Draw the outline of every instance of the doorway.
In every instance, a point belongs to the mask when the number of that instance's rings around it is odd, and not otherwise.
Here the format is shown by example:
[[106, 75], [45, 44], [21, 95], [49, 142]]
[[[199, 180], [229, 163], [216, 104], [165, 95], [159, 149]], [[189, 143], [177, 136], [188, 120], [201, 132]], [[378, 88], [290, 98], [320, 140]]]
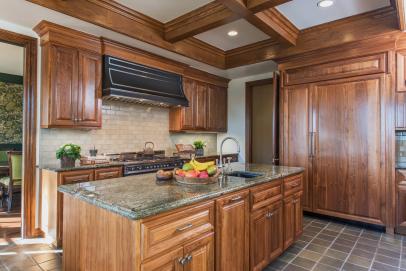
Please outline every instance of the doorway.
[[22, 176], [23, 170], [22, 165], [23, 121], [23, 105], [24, 87], [23, 83], [24, 65], [24, 48], [22, 47], [0, 41], [0, 141], [0, 235], [3, 237], [21, 237], [21, 200]]
[[[4, 145], [7, 145], [3, 159], [7, 156], [7, 162], [11, 163], [11, 167], [8, 174], [14, 176], [16, 180], [20, 179], [21, 192], [16, 192], [15, 197], [12, 197], [12, 201], [10, 210], [7, 214], [11, 214], [16, 210], [20, 215], [11, 219], [10, 227], [15, 228], [15, 234], [19, 235], [23, 238], [31, 238], [38, 237], [41, 233], [35, 224], [36, 218], [36, 144], [37, 122], [37, 85], [37, 39], [27, 36], [1, 29], [0, 30], [0, 41], [2, 45], [17, 46], [23, 53], [22, 75], [13, 76], [12, 72], [3, 72], [3, 80], [6, 76], [6, 81], [11, 81], [14, 86], [21, 85], [15, 89], [22, 89], [22, 117], [20, 129], [22, 130], [22, 134], [19, 140], [16, 144], [11, 144], [11, 141], [17, 140], [18, 137], [13, 138]], [[17, 112], [18, 101], [14, 103], [7, 108], [16, 107], [7, 111]], [[7, 134], [12, 135], [18, 134], [15, 131]], [[7, 202], [2, 210], [6, 207], [8, 212]], [[17, 175], [16, 172], [20, 172], [20, 176]], [[14, 227], [19, 224], [22, 227]]]
[[250, 163], [269, 164], [279, 165], [279, 75], [275, 73], [273, 78], [250, 82], [246, 82], [246, 161]]

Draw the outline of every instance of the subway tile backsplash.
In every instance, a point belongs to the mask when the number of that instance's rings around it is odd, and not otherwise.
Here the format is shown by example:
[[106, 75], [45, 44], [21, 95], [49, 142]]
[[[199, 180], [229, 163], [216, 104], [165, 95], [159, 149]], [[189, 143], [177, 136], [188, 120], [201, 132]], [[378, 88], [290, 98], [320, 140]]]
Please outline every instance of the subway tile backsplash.
[[179, 143], [190, 144], [195, 140], [199, 139], [207, 142], [207, 146], [206, 151], [212, 153], [217, 151], [217, 134], [196, 133], [174, 134], [169, 133], [169, 109], [163, 108], [109, 101], [103, 101], [102, 120], [102, 128], [95, 130], [59, 129], [40, 129], [40, 164], [54, 164], [58, 163], [55, 157], [55, 152], [58, 147], [66, 143], [73, 143], [82, 146], [82, 154], [88, 155], [89, 151], [94, 146], [98, 149], [99, 153], [110, 153], [134, 151], [141, 151], [144, 147], [145, 141], [151, 141], [155, 143], [155, 149], [165, 150], [167, 155], [171, 155], [176, 149], [174, 145]]
[[397, 164], [402, 163], [406, 163], [406, 131], [397, 131], [396, 134], [396, 162]]

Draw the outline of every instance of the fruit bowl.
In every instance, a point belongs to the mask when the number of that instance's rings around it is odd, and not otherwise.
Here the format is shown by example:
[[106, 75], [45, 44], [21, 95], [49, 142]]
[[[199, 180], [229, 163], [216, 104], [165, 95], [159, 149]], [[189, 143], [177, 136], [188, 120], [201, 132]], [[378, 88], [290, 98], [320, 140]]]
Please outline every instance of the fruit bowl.
[[174, 174], [175, 179], [178, 183], [185, 184], [193, 184], [197, 185], [206, 184], [211, 184], [216, 183], [220, 174], [220, 172], [218, 172], [214, 175], [210, 177], [205, 178], [193, 177], [186, 177], [177, 175], [175, 169]]
[[183, 184], [196, 184], [194, 185], [209, 184], [216, 183], [220, 174], [220, 172], [214, 164], [214, 162], [201, 163], [192, 159], [189, 163], [185, 163], [181, 169], [174, 169], [174, 176], [177, 182]]

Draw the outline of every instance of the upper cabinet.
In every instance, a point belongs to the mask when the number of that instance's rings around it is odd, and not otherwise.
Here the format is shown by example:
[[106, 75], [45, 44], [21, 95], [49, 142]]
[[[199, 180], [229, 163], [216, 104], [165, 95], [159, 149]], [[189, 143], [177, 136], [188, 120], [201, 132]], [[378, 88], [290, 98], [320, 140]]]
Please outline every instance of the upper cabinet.
[[39, 34], [41, 39], [42, 55], [42, 80], [41, 125], [42, 128], [84, 128], [88, 129], [101, 127], [101, 108], [102, 104], [101, 79], [101, 43], [99, 38], [47, 22], [42, 22], [33, 29]]
[[183, 80], [183, 86], [185, 94], [189, 102], [189, 107], [173, 108], [170, 111], [170, 131], [174, 132], [189, 131], [225, 132], [227, 131], [227, 88], [228, 80], [222, 79], [213, 80], [214, 75], [203, 75], [199, 72], [199, 76], [189, 76], [192, 74], [186, 74]]

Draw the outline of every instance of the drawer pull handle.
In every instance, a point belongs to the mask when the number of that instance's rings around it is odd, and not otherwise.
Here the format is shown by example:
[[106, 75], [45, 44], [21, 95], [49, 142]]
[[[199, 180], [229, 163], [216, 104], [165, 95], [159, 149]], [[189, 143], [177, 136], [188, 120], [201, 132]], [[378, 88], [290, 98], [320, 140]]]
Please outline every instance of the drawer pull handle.
[[297, 203], [298, 202], [297, 198], [296, 200], [293, 200], [293, 203]]
[[290, 187], [293, 188], [300, 186], [300, 183], [297, 182], [292, 184], [291, 183]]
[[194, 226], [192, 225], [194, 224], [188, 223], [190, 224], [187, 224], [184, 226], [176, 229], [176, 232], [181, 232], [186, 230]]
[[236, 196], [238, 197], [231, 198], [229, 202], [235, 202], [240, 200], [244, 197], [240, 196]]

